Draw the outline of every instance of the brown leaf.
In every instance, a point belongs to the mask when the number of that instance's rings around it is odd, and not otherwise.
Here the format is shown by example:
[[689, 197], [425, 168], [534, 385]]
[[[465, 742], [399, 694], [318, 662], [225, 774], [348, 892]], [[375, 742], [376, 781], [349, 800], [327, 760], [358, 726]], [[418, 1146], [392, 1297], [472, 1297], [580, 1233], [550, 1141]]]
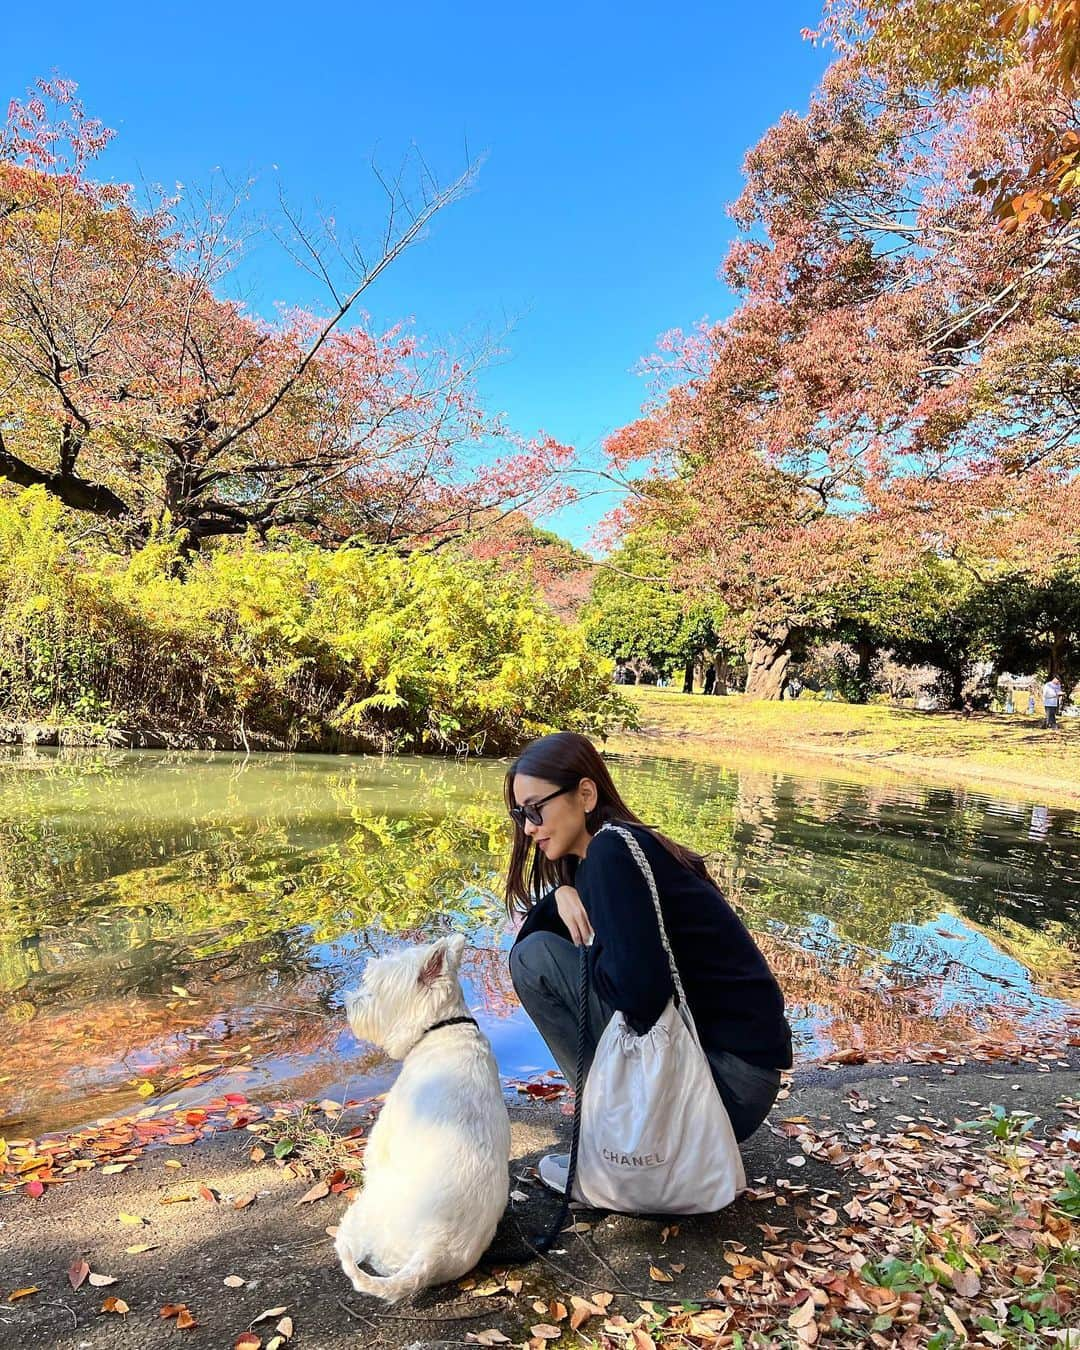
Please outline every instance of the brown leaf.
[[177, 1328], [182, 1330], [191, 1328], [199, 1325], [196, 1319], [185, 1306], [177, 1315], [176, 1324]]
[[234, 1343], [234, 1350], [259, 1350], [262, 1344], [261, 1339], [257, 1334], [250, 1332], [245, 1332], [240, 1335]]
[[200, 1197], [212, 1204], [217, 1204], [219, 1201], [219, 1196], [213, 1189], [205, 1185], [200, 1185], [198, 1189], [198, 1193]]
[[39, 1286], [31, 1286], [18, 1289], [10, 1293], [7, 1301], [12, 1303], [41, 1291]]
[[673, 1277], [656, 1266], [649, 1266], [649, 1275], [652, 1280], [658, 1282], [669, 1283], [673, 1283]]
[[968, 1339], [968, 1331], [959, 1317], [950, 1306], [945, 1305], [943, 1309], [945, 1317], [960, 1340], [965, 1341]]
[[123, 1299], [114, 1296], [110, 1296], [104, 1300], [101, 1309], [102, 1312], [124, 1316], [130, 1311], [129, 1306]]
[[68, 1271], [68, 1279], [72, 1289], [77, 1291], [90, 1273], [90, 1269], [88, 1264], [84, 1259], [79, 1259], [72, 1264]]
[[633, 1350], [656, 1350], [655, 1342], [649, 1334], [639, 1327], [634, 1327], [631, 1332]]
[[963, 1298], [974, 1298], [981, 1292], [981, 1282], [976, 1272], [966, 1269], [953, 1271], [953, 1286], [957, 1294]]
[[167, 1303], [160, 1308], [159, 1312], [159, 1316], [166, 1319], [178, 1316], [180, 1312], [186, 1309], [186, 1304], [181, 1303], [179, 1304]]
[[243, 1278], [236, 1275], [230, 1275], [224, 1278], [223, 1283], [226, 1287], [233, 1288], [240, 1288], [244, 1286], [246, 1282]]
[[89, 1285], [96, 1287], [106, 1287], [117, 1282], [117, 1277], [91, 1272], [88, 1276]]
[[330, 1189], [326, 1181], [319, 1181], [308, 1190], [296, 1203], [300, 1205], [314, 1202], [329, 1195]]
[[276, 1325], [276, 1330], [280, 1335], [286, 1339], [291, 1338], [293, 1334], [293, 1322], [292, 1318], [284, 1315]]
[[256, 1193], [252, 1192], [247, 1192], [236, 1196], [233, 1202], [233, 1207], [238, 1210], [245, 1208], [254, 1202], [256, 1198]]
[[795, 1329], [808, 1325], [815, 1317], [815, 1306], [812, 1296], [807, 1298], [795, 1308], [787, 1320], [789, 1326]]
[[477, 1332], [471, 1332], [466, 1335], [466, 1342], [486, 1346], [504, 1345], [510, 1343], [509, 1338], [497, 1329], [492, 1328]]
[[560, 1328], [546, 1323], [539, 1323], [530, 1327], [530, 1332], [532, 1336], [542, 1341], [558, 1339], [562, 1334]]

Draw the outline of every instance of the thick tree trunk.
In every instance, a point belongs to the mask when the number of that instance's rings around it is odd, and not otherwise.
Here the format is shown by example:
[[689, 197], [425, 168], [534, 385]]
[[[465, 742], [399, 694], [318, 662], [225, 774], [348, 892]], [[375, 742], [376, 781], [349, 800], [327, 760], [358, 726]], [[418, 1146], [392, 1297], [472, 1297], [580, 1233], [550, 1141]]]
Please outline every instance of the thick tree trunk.
[[860, 633], [857, 642], [858, 665], [857, 670], [857, 677], [859, 701], [865, 703], [868, 699], [870, 689], [872, 669], [872, 663], [877, 651], [876, 646], [864, 633]]
[[744, 692], [748, 697], [765, 700], [779, 700], [781, 695], [791, 657], [790, 642], [792, 634], [789, 626], [781, 624], [767, 632], [754, 634], [747, 650], [747, 676]]
[[686, 663], [684, 673], [683, 694], [693, 694], [695, 663], [692, 659]]
[[713, 660], [715, 672], [715, 683], [713, 691], [714, 695], [728, 695], [729, 663], [726, 653], [718, 652], [714, 656]]
[[951, 701], [950, 707], [955, 710], [963, 708], [963, 689], [965, 674], [965, 667], [961, 665], [950, 670], [952, 685]]

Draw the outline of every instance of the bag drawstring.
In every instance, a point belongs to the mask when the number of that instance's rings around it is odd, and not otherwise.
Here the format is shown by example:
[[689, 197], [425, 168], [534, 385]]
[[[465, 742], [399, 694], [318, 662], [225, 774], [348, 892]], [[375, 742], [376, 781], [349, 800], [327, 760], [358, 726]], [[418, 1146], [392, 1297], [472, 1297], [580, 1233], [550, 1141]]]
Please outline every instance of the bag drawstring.
[[537, 1252], [544, 1254], [551, 1250], [562, 1231], [569, 1214], [577, 1166], [580, 1135], [582, 1101], [584, 1088], [588, 1017], [589, 980], [588, 959], [588, 948], [582, 944], [579, 948], [579, 974], [577, 1020], [577, 1053], [574, 1092], [574, 1109], [568, 1170], [563, 1200], [556, 1218], [548, 1230], [536, 1236], [531, 1244]]

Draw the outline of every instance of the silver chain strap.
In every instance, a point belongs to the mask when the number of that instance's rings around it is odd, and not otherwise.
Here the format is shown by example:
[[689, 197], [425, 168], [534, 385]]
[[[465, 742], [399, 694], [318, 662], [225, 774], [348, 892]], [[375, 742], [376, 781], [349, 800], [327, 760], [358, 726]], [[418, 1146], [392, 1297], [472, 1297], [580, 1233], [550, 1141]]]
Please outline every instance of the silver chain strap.
[[630, 831], [612, 822], [606, 822], [599, 832], [610, 830], [620, 836], [627, 845], [648, 885], [655, 909], [661, 943], [667, 956], [678, 1003], [681, 1011], [696, 1035], [696, 1029], [668, 937], [663, 917], [658, 890], [653, 871], [638, 841]]

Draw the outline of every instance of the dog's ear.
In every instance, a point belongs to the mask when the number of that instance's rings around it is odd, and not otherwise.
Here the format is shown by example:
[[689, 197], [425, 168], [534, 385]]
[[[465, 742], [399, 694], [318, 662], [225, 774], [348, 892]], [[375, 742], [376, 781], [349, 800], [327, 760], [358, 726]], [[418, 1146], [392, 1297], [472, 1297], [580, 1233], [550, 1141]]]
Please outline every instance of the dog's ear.
[[432, 946], [429, 954], [421, 966], [418, 976], [418, 983], [424, 987], [429, 987], [445, 974], [446, 956], [446, 942], [440, 941]]
[[418, 983], [427, 988], [446, 974], [456, 974], [465, 944], [465, 937], [460, 934], [454, 934], [433, 944], [429, 954], [421, 967], [418, 977]]

